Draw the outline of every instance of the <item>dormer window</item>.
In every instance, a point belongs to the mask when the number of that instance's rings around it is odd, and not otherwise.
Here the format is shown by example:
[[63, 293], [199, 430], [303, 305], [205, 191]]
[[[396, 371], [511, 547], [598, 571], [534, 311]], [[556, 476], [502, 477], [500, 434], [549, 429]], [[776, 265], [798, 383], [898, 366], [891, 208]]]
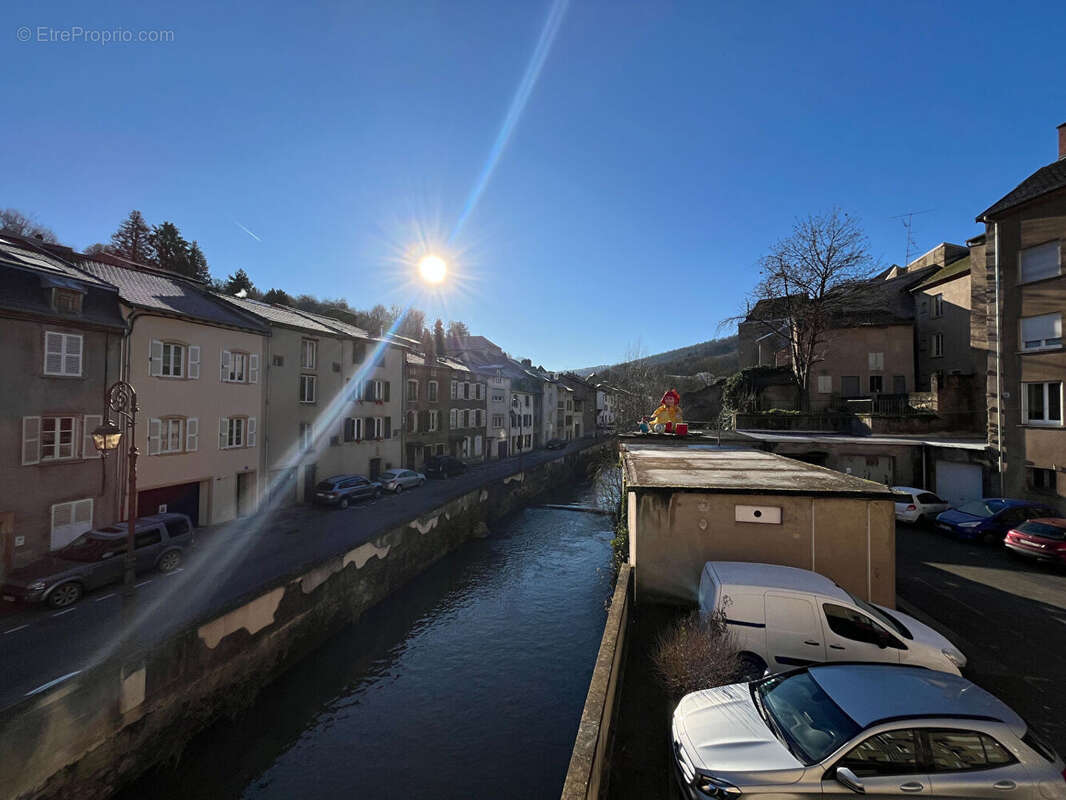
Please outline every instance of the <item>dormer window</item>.
[[73, 290], [53, 288], [52, 293], [52, 301], [53, 307], [57, 313], [72, 315], [80, 315], [82, 310], [82, 294]]

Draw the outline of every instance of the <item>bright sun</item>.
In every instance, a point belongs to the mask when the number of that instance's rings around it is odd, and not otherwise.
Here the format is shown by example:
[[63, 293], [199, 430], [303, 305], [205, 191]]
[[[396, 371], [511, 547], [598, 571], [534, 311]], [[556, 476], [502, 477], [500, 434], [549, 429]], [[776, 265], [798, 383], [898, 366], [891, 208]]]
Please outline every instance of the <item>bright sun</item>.
[[427, 255], [420, 260], [418, 267], [420, 276], [426, 282], [432, 284], [438, 284], [442, 282], [446, 276], [447, 270], [447, 264], [443, 259], [435, 255]]

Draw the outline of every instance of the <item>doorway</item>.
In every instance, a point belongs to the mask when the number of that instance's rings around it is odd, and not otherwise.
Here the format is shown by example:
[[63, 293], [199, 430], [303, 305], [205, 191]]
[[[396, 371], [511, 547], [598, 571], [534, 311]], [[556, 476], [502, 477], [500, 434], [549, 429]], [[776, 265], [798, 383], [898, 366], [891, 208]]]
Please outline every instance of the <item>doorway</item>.
[[382, 469], [382, 462], [381, 458], [372, 458], [369, 462], [369, 479], [372, 481], [376, 480], [381, 473]]
[[244, 472], [237, 473], [236, 490], [236, 512], [238, 517], [246, 516], [252, 513], [255, 508], [255, 472]]
[[507, 458], [508, 452], [508, 443], [505, 441], [499, 441], [498, 444], [498, 459], [503, 459]]

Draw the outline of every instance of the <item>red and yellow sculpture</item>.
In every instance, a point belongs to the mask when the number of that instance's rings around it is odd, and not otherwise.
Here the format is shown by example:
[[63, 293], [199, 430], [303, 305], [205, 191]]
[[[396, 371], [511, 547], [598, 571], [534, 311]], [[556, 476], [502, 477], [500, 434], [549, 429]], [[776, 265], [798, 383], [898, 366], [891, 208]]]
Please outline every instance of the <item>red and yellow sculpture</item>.
[[674, 433], [682, 435], [687, 434], [687, 425], [683, 422], [682, 411], [680, 405], [680, 396], [675, 389], [671, 389], [663, 395], [660, 407], [648, 418], [641, 424], [641, 430], [646, 432], [663, 433]]

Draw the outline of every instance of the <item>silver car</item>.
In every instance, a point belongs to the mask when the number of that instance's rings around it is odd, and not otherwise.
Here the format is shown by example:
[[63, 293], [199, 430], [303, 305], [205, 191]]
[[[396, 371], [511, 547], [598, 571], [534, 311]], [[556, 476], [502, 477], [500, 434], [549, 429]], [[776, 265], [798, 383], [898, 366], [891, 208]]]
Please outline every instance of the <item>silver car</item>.
[[399, 494], [405, 489], [420, 487], [425, 483], [425, 475], [408, 469], [392, 469], [384, 472], [377, 479], [383, 489]]
[[909, 666], [882, 664], [827, 664], [685, 695], [673, 715], [672, 740], [676, 782], [683, 796], [692, 799], [751, 796], [806, 800], [815, 795], [885, 797], [911, 795], [935, 798], [1005, 798], [1051, 800], [1066, 798], [1063, 760], [1008, 706], [961, 676]]

